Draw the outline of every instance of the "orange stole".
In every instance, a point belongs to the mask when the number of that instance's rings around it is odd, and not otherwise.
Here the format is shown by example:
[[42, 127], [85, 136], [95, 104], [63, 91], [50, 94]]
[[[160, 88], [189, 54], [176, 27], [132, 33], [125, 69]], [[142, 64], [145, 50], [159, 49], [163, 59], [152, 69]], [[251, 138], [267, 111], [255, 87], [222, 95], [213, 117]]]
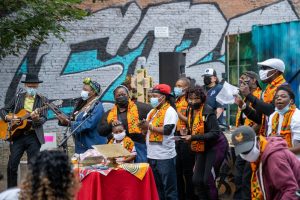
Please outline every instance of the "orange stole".
[[[129, 100], [128, 105], [127, 114], [128, 132], [131, 133], [141, 133], [141, 130], [138, 125], [139, 123], [139, 118], [138, 109], [136, 105], [133, 101]], [[107, 119], [107, 123], [109, 124], [114, 121], [118, 120], [117, 113], [118, 115], [118, 109], [116, 105], [114, 105], [114, 106], [109, 113]]]
[[[263, 101], [267, 103], [271, 103], [273, 100], [275, 94], [278, 87], [286, 82], [286, 81], [283, 76], [284, 75], [280, 75], [267, 86], [263, 94]], [[267, 136], [266, 135], [266, 116], [264, 115], [262, 115], [262, 120], [261, 127], [259, 131], [259, 135]]]
[[[192, 135], [204, 135], [204, 122], [205, 120], [202, 114], [204, 106], [203, 104], [198, 110], [194, 110], [194, 120], [192, 125], [191, 126], [192, 120], [192, 115], [190, 111], [188, 114], [188, 123], [191, 127], [189, 128]], [[204, 152], [204, 141], [192, 141], [191, 144], [191, 150], [195, 152]]]
[[252, 174], [251, 181], [251, 199], [254, 200], [262, 200], [264, 199], [259, 184], [259, 179], [256, 175], [256, 171], [258, 170], [259, 165], [262, 153], [263, 153], [268, 142], [267, 141], [264, 136], [259, 136], [260, 147], [260, 155], [258, 159], [255, 163], [251, 163]]
[[[164, 120], [167, 109], [170, 107], [170, 104], [166, 102], [158, 111], [157, 108], [154, 108], [150, 113], [147, 119], [148, 122], [152, 121], [152, 126], [155, 127], [162, 127], [164, 124]], [[162, 142], [163, 140], [163, 134], [158, 132], [156, 132], [149, 130], [150, 132], [149, 138], [149, 142]]]
[[[129, 151], [131, 153], [133, 149], [134, 145], [134, 143], [131, 138], [130, 138], [127, 136], [126, 135], [122, 141], [123, 143], [123, 147]], [[113, 143], [115, 139], [114, 138], [110, 140], [108, 144], [113, 144]]]
[[[176, 104], [177, 112], [178, 112], [183, 115], [186, 116], [187, 106], [188, 108], [188, 102], [186, 100], [185, 96], [182, 96], [178, 98], [175, 104]], [[183, 120], [182, 121], [179, 117], [177, 125], [177, 129], [175, 130], [180, 131], [181, 128], [186, 128], [186, 124]]]
[[[238, 111], [236, 117], [236, 127], [240, 126], [241, 125], [243, 124], [240, 124], [240, 118], [242, 113], [240, 109], [238, 107]], [[259, 99], [261, 96], [261, 92], [262, 92], [260, 88], [258, 86], [255, 91], [253, 91], [252, 95]], [[246, 117], [245, 121], [243, 125], [248, 126], [253, 126], [255, 123], [251, 120]], [[249, 106], [252, 107], [252, 103], [250, 103]], [[244, 100], [245, 102], [245, 97]]]
[[[296, 106], [294, 105], [292, 105], [289, 109], [284, 115], [280, 132], [280, 136], [281, 134], [288, 144], [288, 147], [292, 147], [292, 138], [291, 128], [290, 126], [292, 117], [296, 109]], [[272, 119], [272, 130], [271, 135], [273, 136], [277, 136], [278, 127], [279, 123], [279, 112], [275, 113]]]

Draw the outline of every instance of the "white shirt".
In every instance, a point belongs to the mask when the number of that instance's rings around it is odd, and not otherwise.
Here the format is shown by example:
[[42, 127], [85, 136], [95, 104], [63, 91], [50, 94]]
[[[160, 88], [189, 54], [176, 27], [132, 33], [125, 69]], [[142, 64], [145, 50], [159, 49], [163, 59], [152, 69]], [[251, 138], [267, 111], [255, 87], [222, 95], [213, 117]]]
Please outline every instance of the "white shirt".
[[[151, 159], [159, 159], [157, 160], [169, 159], [174, 158], [176, 155], [175, 144], [175, 140], [170, 138], [174, 137], [174, 133], [176, 129], [176, 125], [178, 120], [178, 116], [176, 110], [171, 106], [167, 109], [164, 120], [164, 125], [173, 124], [174, 124], [174, 127], [170, 135], [163, 135], [163, 139], [162, 143], [156, 142], [149, 142], [150, 131], [147, 132], [146, 140], [147, 148], [147, 157]], [[149, 115], [152, 111], [151, 109], [147, 116], [147, 120]], [[151, 120], [150, 123], [151, 125]]]
[[20, 189], [18, 188], [11, 188], [13, 189], [9, 189], [1, 193], [0, 194], [0, 200], [17, 200], [19, 199], [19, 195]]
[[[291, 130], [292, 136], [291, 134], [292, 144], [293, 146], [298, 143], [300, 142], [300, 110], [296, 108], [296, 109], [292, 117], [290, 127], [291, 125]], [[270, 115], [268, 123], [268, 130], [267, 135], [270, 136], [272, 132], [272, 120], [274, 116], [277, 111], [276, 111]], [[279, 115], [279, 122], [277, 131], [277, 135], [281, 134], [280, 133], [283, 120], [284, 116], [280, 114]], [[296, 155], [298, 156], [299, 159], [300, 157], [300, 155]], [[300, 145], [299, 143], [298, 145]]]

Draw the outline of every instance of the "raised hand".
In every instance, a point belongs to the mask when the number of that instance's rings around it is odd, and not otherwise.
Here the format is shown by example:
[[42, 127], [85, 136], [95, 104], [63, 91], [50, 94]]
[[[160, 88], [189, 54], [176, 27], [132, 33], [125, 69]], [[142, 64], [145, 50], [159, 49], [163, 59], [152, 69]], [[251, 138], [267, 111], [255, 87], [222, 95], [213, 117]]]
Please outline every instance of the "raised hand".
[[62, 124], [67, 126], [70, 125], [70, 122], [68, 118], [66, 118], [63, 114], [59, 114], [55, 116], [57, 117], [57, 118], [61, 123]]

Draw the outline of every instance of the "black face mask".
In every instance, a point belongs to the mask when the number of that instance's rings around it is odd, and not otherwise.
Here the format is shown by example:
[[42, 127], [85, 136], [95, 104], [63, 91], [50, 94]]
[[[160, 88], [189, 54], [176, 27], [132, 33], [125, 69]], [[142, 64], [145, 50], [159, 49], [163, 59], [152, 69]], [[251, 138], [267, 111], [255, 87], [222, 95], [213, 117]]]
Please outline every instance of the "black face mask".
[[199, 102], [197, 103], [188, 103], [190, 108], [193, 108], [191, 109], [196, 110], [200, 108], [201, 107], [201, 103]]
[[126, 96], [119, 96], [121, 97], [117, 97], [115, 100], [116, 104], [120, 107], [123, 108], [127, 107], [128, 103], [128, 97]]
[[211, 77], [209, 76], [204, 76], [204, 83], [206, 86], [211, 84]]

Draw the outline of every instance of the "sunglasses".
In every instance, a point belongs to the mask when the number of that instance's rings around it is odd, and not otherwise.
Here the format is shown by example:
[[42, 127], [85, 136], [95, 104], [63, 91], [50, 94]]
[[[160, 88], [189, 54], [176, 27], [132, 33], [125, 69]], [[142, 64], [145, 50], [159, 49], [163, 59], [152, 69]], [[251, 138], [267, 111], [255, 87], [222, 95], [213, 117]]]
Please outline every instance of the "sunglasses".
[[274, 69], [268, 66], [260, 66], [260, 67], [261, 70], [265, 70]]
[[247, 81], [239, 80], [239, 84], [242, 85], [248, 85], [249, 86], [250, 85], [250, 81]]

